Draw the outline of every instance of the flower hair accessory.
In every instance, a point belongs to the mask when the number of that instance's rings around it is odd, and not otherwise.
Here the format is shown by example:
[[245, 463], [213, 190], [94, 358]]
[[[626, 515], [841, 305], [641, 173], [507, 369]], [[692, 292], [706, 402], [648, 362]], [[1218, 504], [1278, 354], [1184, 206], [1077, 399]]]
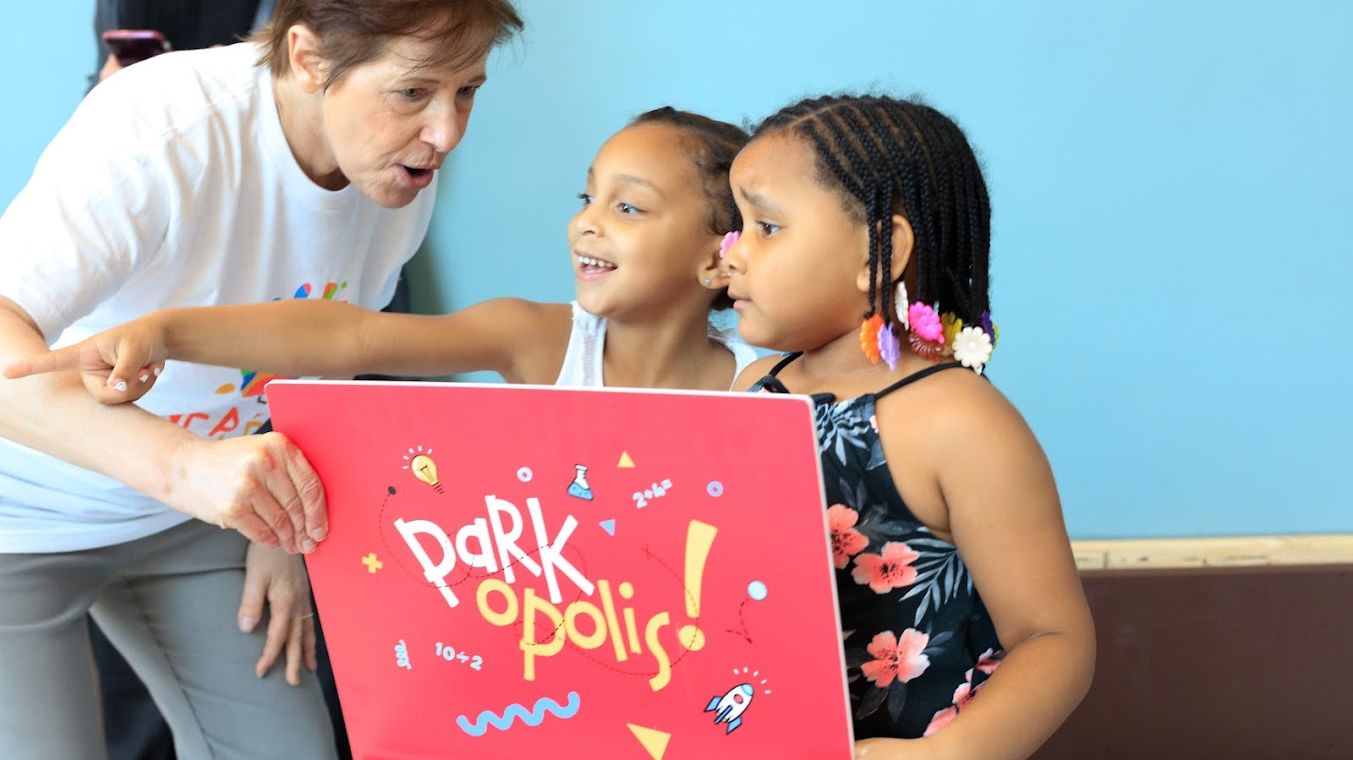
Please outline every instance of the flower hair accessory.
[[895, 369], [901, 355], [901, 348], [900, 343], [894, 333], [891, 325], [884, 324], [879, 330], [877, 337], [877, 345], [880, 357], [891, 369]]
[[881, 315], [874, 314], [862, 322], [860, 330], [860, 344], [863, 352], [873, 365], [879, 363], [881, 359], [880, 342], [880, 332], [886, 327]]
[[944, 333], [941, 320], [935, 309], [928, 304], [918, 301], [907, 307], [911, 326], [911, 332], [927, 342], [937, 343], [942, 346], [944, 342]]
[[731, 231], [726, 233], [721, 242], [719, 249], [719, 258], [724, 259], [729, 251], [737, 242], [741, 234], [737, 231]]
[[876, 313], [868, 317], [861, 325], [859, 337], [862, 350], [872, 363], [886, 362], [890, 369], [895, 369], [901, 357], [901, 331], [906, 331], [911, 350], [923, 358], [936, 362], [943, 356], [950, 356], [963, 365], [982, 375], [1000, 337], [999, 326], [992, 322], [988, 311], [983, 311], [975, 324], [968, 325], [954, 312], [939, 313], [932, 305], [920, 301], [909, 304], [905, 285], [899, 280], [896, 292], [895, 308], [897, 320], [895, 325]]
[[979, 327], [968, 326], [961, 329], [953, 343], [953, 355], [962, 365], [982, 374], [984, 365], [990, 360], [994, 347], [992, 336]]
[[909, 315], [908, 313], [909, 307], [909, 298], [904, 279], [899, 279], [897, 285], [894, 300], [894, 308], [896, 312], [899, 323], [904, 330], [911, 330]]
[[946, 348], [945, 353], [951, 354], [954, 342], [958, 334], [964, 328], [964, 321], [952, 312], [946, 312], [941, 317], [941, 321], [943, 329], [944, 341]]

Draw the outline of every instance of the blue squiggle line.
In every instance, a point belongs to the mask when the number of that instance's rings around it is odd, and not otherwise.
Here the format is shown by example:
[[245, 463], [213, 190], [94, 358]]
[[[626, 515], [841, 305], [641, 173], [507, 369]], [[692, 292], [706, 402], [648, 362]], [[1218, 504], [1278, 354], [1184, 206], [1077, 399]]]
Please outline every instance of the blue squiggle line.
[[457, 717], [456, 723], [465, 733], [473, 737], [483, 736], [490, 725], [501, 731], [507, 731], [518, 718], [529, 727], [539, 726], [543, 721], [547, 712], [561, 719], [569, 719], [575, 716], [580, 706], [580, 697], [576, 691], [570, 691], [567, 696], [567, 703], [562, 706], [551, 697], [543, 697], [537, 700], [529, 713], [524, 706], [515, 703], [507, 706], [501, 717], [489, 710], [482, 711], [472, 725], [465, 714]]

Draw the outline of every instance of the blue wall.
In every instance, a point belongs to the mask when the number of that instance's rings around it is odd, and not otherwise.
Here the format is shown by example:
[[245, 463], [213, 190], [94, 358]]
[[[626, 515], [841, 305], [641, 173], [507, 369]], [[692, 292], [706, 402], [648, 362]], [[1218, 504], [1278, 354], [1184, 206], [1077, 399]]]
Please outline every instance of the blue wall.
[[0, 207], [6, 207], [26, 182], [40, 153], [70, 115], [85, 93], [96, 56], [93, 26], [94, 0], [47, 0], [41, 3], [16, 2], [6, 6], [4, 13], [7, 30], [5, 42], [0, 45], [0, 117], [0, 133], [3, 137], [3, 147], [0, 151]]
[[[1349, 320], [1337, 306], [1353, 272], [1353, 194], [1346, 180], [1353, 172], [1353, 4], [1339, 1], [1167, 3], [1160, 0], [1088, 5], [1070, 0], [941, 4], [876, 0], [851, 3], [858, 15], [824, 12], [820, 0], [645, 2], [518, 0], [530, 27], [524, 41], [497, 55], [468, 136], [453, 156], [414, 291], [420, 309], [447, 310], [500, 294], [566, 300], [573, 288], [563, 233], [588, 163], [602, 141], [634, 114], [666, 102], [734, 121], [760, 118], [792, 98], [845, 87], [919, 93], [958, 118], [983, 155], [995, 205], [994, 310], [1004, 335], [992, 375], [1028, 417], [1054, 463], [1074, 537], [1107, 537], [1353, 531], [1353, 503], [1342, 476], [1350, 465]], [[0, 163], [0, 202], [20, 186], [41, 145], [78, 99], [88, 58], [85, 3], [53, 2], [17, 14], [39, 30], [0, 49], [15, 138]]]

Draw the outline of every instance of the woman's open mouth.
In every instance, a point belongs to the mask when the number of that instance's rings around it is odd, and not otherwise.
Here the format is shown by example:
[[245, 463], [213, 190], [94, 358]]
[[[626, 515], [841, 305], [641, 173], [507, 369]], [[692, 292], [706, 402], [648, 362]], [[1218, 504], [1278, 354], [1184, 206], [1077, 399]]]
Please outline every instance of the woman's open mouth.
[[405, 165], [399, 165], [407, 184], [417, 189], [423, 189], [430, 185], [435, 175], [435, 167], [421, 167]]

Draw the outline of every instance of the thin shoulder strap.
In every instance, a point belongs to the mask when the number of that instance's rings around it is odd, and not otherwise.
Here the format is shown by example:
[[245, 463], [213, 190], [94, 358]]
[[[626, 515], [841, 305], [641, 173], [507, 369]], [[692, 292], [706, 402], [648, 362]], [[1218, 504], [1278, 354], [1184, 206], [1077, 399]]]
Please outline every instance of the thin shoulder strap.
[[793, 353], [786, 355], [782, 360], [775, 364], [768, 374], [771, 376], [777, 376], [780, 371], [789, 364], [801, 356], [803, 352], [793, 352]]
[[912, 374], [892, 384], [875, 394], [876, 400], [908, 385], [945, 370], [963, 367], [960, 362], [950, 362], [929, 367]]

